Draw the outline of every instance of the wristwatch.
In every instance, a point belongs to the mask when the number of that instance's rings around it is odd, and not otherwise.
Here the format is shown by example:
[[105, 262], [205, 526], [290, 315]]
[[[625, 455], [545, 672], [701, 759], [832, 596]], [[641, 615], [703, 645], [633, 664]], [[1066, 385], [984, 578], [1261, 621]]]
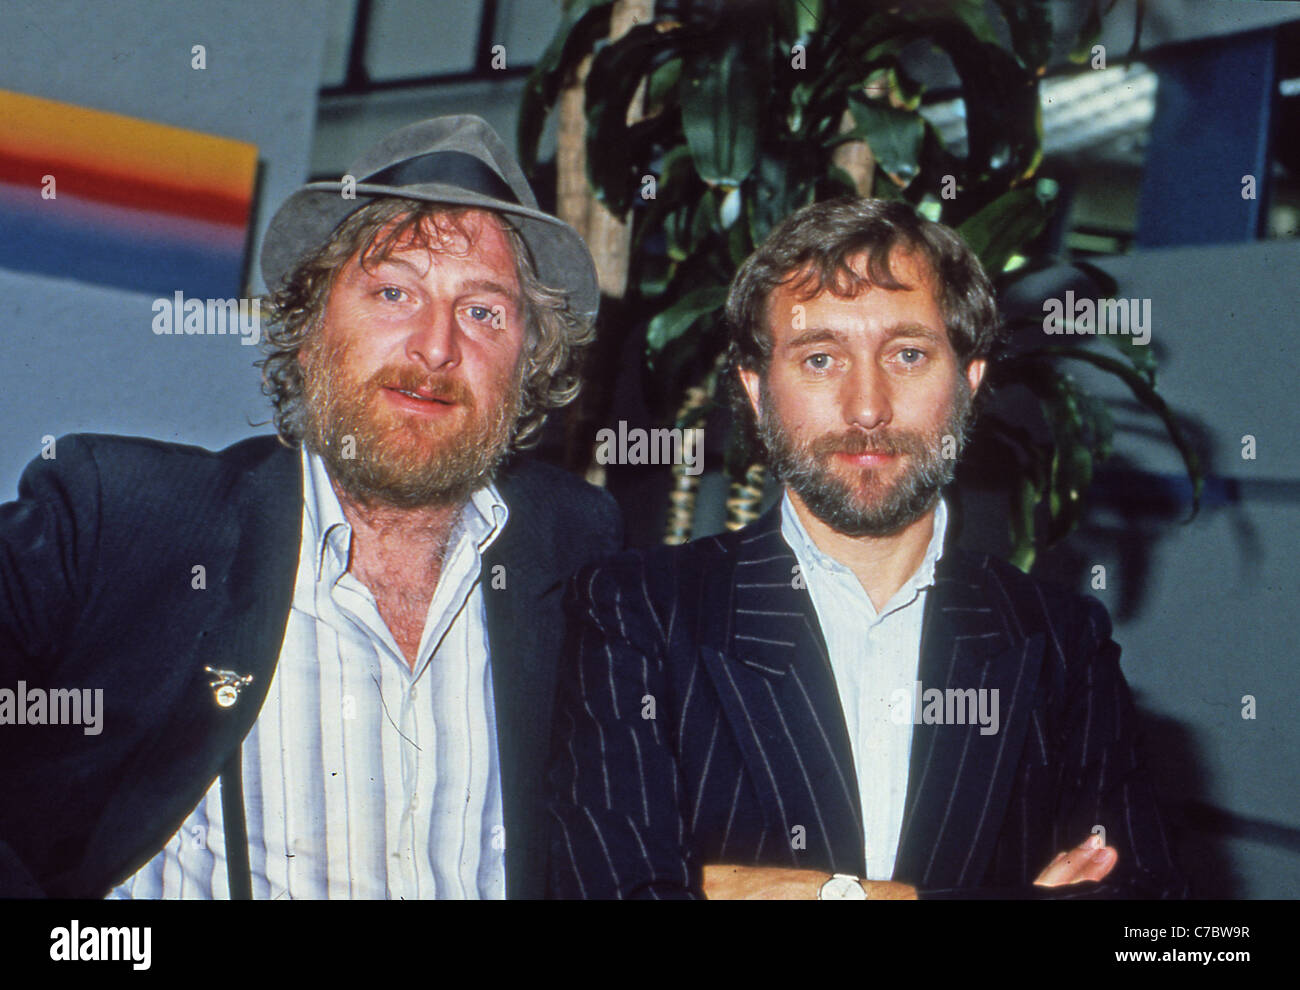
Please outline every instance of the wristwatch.
[[859, 878], [853, 875], [836, 873], [832, 875], [820, 888], [818, 894], [818, 900], [861, 900], [868, 899], [867, 893]]

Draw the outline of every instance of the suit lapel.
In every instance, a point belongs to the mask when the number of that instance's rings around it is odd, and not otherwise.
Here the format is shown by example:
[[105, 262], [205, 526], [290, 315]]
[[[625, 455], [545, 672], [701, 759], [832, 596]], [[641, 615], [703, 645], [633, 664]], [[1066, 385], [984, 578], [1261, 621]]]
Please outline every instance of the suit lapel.
[[[717, 690], [726, 719], [741, 750], [765, 817], [763, 856], [768, 859], [786, 856], [792, 865], [825, 866], [862, 872], [864, 845], [857, 783], [840, 700], [811, 600], [797, 571], [797, 560], [781, 535], [779, 504], [741, 535], [729, 586], [731, 601], [710, 603], [702, 610], [701, 659]], [[807, 852], [802, 854], [792, 841], [801, 825]], [[769, 835], [785, 846], [779, 851], [767, 845]], [[708, 584], [717, 586], [718, 575], [708, 575]]]
[[554, 556], [537, 535], [546, 530], [527, 495], [506, 475], [496, 483], [510, 511], [506, 527], [484, 556], [482, 582], [488, 631], [505, 830], [507, 893], [510, 898], [539, 899], [545, 895], [545, 877], [542, 867], [546, 860], [544, 781], [548, 756], [557, 659], [561, 654], [563, 629], [559, 614], [564, 581], [548, 563]]
[[[738, 742], [767, 820], [767, 832], [806, 824], [809, 849], [820, 840], [834, 868], [864, 874], [864, 842], [858, 783], [839, 695], [811, 597], [794, 577], [797, 560], [781, 536], [779, 504], [740, 537], [729, 601], [706, 611], [701, 658], [718, 690], [725, 716]], [[984, 735], [972, 714], [960, 725], [920, 724], [914, 726], [908, 787], [895, 878], [930, 889], [976, 884], [991, 857], [1026, 731], [1045, 643], [1041, 632], [1024, 637], [1008, 626], [993, 584], [974, 558], [950, 546], [936, 568], [935, 584], [927, 594], [918, 672], [922, 688], [998, 691], [998, 732]]]
[[[292, 599], [301, 535], [302, 485], [297, 452], [276, 445], [270, 454], [239, 476], [224, 502], [232, 507], [227, 519], [212, 522], [206, 550], [207, 588], [178, 600], [176, 628], [184, 630], [188, 649], [162, 668], [166, 684], [153, 693], [170, 711], [140, 745], [89, 841], [82, 863], [110, 871], [105, 883], [144, 864], [129, 858], [143, 848], [151, 856], [175, 831], [204, 794], [230, 754], [252, 727], [268, 690], [279, 654]], [[211, 683], [215, 678], [205, 666], [253, 677], [230, 707], [219, 705]], [[141, 836], [141, 812], [153, 808], [158, 814], [147, 823], [156, 834]]]
[[918, 675], [923, 691], [972, 688], [998, 692], [998, 729], [985, 735], [973, 718], [960, 725], [922, 724], [914, 725], [908, 789], [895, 878], [929, 890], [977, 884], [991, 857], [1022, 746], [1045, 644], [1041, 633], [1023, 637], [1008, 626], [1004, 605], [994, 597], [994, 585], [976, 558], [949, 546], [937, 567], [935, 584], [927, 595]]
[[[145, 845], [139, 819], [141, 808], [160, 809], [154, 836], [148, 837], [150, 854], [171, 837], [255, 722], [274, 674], [291, 605], [301, 539], [302, 483], [298, 452], [278, 448], [242, 476], [229, 493], [230, 518], [212, 523], [207, 591], [196, 592], [189, 616], [193, 647], [168, 668], [174, 684], [154, 692], [173, 711], [142, 744], [90, 840], [83, 862], [110, 871], [105, 883], [144, 864], [128, 858]], [[524, 487], [507, 474], [497, 484], [510, 510], [506, 527], [484, 556], [482, 582], [489, 639], [506, 838], [507, 878], [511, 897], [541, 898], [545, 892], [544, 780], [555, 679], [555, 661], [561, 650], [560, 600], [564, 582], [549, 563], [555, 555], [538, 537], [545, 529]], [[206, 665], [254, 678], [230, 708], [218, 705]]]

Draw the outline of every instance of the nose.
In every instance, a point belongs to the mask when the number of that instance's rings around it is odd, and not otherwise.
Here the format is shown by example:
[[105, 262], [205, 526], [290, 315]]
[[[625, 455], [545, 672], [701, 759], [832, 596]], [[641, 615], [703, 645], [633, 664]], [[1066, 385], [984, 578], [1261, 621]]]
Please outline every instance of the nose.
[[873, 363], [856, 362], [844, 379], [842, 401], [843, 416], [846, 423], [859, 426], [868, 431], [890, 422], [893, 417], [886, 374]]
[[426, 306], [412, 320], [405, 348], [407, 356], [412, 360], [424, 365], [430, 371], [445, 370], [458, 365], [461, 359], [459, 331], [452, 306]]

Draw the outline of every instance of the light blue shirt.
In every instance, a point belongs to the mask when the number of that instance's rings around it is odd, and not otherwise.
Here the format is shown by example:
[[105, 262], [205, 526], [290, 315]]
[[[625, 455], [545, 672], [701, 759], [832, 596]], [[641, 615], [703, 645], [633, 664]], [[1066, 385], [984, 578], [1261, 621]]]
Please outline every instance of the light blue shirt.
[[[347, 571], [352, 532], [320, 458], [303, 450], [302, 461], [305, 500], [299, 562], [292, 605], [277, 667], [264, 705], [243, 747], [243, 780], [254, 898], [504, 898], [504, 831], [498, 750], [480, 557], [505, 526], [509, 510], [491, 484], [472, 494], [453, 529], [412, 670], [382, 619], [371, 591]], [[228, 889], [218, 780], [163, 851], [109, 896], [147, 898], [227, 898]]]
[[941, 556], [947, 524], [947, 507], [941, 498], [934, 513], [932, 535], [919, 568], [878, 612], [852, 570], [820, 551], [797, 516], [787, 493], [782, 500], [782, 535], [796, 556], [827, 646], [856, 767], [863, 817], [868, 880], [892, 880], [907, 791], [912, 735], [911, 702], [900, 704], [897, 692], [904, 690], [910, 700], [917, 676], [925, 597], [934, 580], [935, 564]]

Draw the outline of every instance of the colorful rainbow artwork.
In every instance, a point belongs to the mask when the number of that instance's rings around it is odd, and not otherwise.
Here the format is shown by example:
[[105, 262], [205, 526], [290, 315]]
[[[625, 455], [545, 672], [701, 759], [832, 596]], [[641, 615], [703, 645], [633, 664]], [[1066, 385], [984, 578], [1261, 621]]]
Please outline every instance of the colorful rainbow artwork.
[[169, 296], [177, 290], [194, 297], [227, 298], [241, 295], [247, 234], [257, 175], [257, 146], [248, 143], [0, 89], [0, 267]]

